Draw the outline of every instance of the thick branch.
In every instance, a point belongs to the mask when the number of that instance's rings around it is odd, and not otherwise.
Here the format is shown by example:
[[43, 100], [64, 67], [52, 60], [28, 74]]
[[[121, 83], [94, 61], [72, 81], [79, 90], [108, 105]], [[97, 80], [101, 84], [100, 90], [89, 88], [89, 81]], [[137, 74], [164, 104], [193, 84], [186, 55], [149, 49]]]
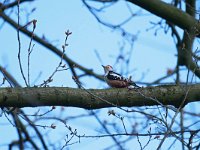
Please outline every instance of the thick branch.
[[195, 36], [196, 34], [199, 38], [200, 36], [200, 23], [191, 16], [190, 15], [175, 7], [160, 0], [127, 0], [130, 2], [137, 5], [150, 12], [162, 18], [167, 20], [167, 21], [171, 22], [176, 25], [183, 29], [184, 30], [190, 30], [193, 28], [194, 31], [195, 29]]
[[[199, 77], [200, 79], [200, 69], [198, 65], [194, 60], [193, 62], [192, 54], [193, 42], [194, 44], [195, 36], [196, 36], [193, 29], [186, 31], [184, 31], [183, 39], [182, 39], [180, 47], [178, 47], [178, 65], [184, 65], [191, 71], [195, 73], [195, 75]], [[195, 11], [194, 13], [195, 7], [195, 0], [187, 0], [186, 3], [187, 3], [186, 7], [186, 11], [191, 17], [195, 18]]]
[[[187, 85], [173, 86], [169, 85], [154, 87], [142, 88], [137, 90], [133, 89], [132, 90], [124, 89], [93, 89], [87, 90], [71, 88], [59, 87], [37, 88], [38, 87], [28, 88], [0, 88], [0, 107], [26, 107], [49, 106], [69, 106], [82, 108], [89, 109], [96, 109], [115, 106], [119, 107], [126, 106], [124, 107], [141, 106], [149, 106], [161, 104], [166, 105], [171, 105], [178, 106], [185, 98], [185, 104], [196, 101], [200, 101], [200, 83], [195, 85]], [[186, 91], [189, 91], [186, 96]]]

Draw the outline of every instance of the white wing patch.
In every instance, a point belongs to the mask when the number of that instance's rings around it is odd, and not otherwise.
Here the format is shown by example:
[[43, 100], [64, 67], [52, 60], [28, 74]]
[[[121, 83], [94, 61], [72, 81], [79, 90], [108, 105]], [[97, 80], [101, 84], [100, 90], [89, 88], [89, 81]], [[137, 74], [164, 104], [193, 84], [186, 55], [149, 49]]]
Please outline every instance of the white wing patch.
[[127, 80], [129, 79], [125, 78], [119, 74], [114, 72], [110, 71], [107, 76], [108, 79], [111, 80], [118, 80], [129, 81]]

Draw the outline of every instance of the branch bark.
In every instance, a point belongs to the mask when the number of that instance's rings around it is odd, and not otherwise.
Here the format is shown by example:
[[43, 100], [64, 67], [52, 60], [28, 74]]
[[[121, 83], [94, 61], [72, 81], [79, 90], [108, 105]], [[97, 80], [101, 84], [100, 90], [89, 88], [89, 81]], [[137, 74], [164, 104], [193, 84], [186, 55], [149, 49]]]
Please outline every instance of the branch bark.
[[88, 109], [98, 109], [108, 107], [119, 107], [146, 106], [161, 105], [159, 104], [166, 105], [173, 105], [177, 108], [186, 96], [186, 91], [189, 90], [185, 103], [186, 104], [191, 102], [200, 101], [200, 84], [195, 85], [178, 85], [180, 86], [173, 85], [169, 85], [153, 87], [142, 88], [137, 90], [133, 89], [134, 90], [122, 89], [90, 89], [88, 90], [71, 88], [61, 87], [57, 87], [39, 88], [35, 87], [29, 88], [0, 88], [0, 107], [26, 107], [49, 106], [67, 106], [83, 108]]

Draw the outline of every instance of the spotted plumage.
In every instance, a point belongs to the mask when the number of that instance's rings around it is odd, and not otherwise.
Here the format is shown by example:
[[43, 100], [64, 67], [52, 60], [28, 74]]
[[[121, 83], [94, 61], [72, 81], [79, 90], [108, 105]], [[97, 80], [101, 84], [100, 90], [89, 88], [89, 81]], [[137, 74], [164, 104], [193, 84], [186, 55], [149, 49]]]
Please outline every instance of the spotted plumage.
[[109, 86], [117, 88], [122, 88], [131, 87], [131, 86], [133, 87], [140, 88], [139, 86], [134, 83], [131, 79], [131, 77], [127, 78], [126, 78], [119, 74], [113, 71], [112, 65], [111, 67], [110, 65], [104, 66], [102, 64], [102, 66], [104, 69], [105, 74], [104, 77], [105, 80]]

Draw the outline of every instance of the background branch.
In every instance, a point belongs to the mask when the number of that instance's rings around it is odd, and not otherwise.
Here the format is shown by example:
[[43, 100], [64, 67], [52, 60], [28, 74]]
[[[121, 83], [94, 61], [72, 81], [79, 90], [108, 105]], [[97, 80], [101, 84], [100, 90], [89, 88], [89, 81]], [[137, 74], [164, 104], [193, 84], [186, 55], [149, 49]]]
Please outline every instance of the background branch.
[[[22, 27], [24, 26], [19, 25], [19, 31], [20, 31], [29, 37], [31, 37], [33, 38], [33, 40], [37, 42], [51, 51], [61, 58], [62, 57], [63, 54], [63, 56], [63, 60], [70, 66], [74, 66], [74, 65], [81, 70], [87, 74], [92, 76], [100, 80], [103, 80], [103, 76], [99, 75], [94, 72], [92, 71], [94, 70], [88, 69], [86, 68], [69, 58], [66, 54], [64, 56], [63, 53], [62, 54], [62, 50], [59, 49], [54, 46], [41, 38], [35, 34], [34, 35], [33, 37], [32, 36], [32, 32], [31, 32], [26, 29]], [[5, 21], [11, 25], [16, 29], [18, 29], [18, 24], [12, 19], [4, 13], [0, 11], [0, 17], [2, 17]], [[72, 72], [73, 74], [73, 70], [71, 70]]]

